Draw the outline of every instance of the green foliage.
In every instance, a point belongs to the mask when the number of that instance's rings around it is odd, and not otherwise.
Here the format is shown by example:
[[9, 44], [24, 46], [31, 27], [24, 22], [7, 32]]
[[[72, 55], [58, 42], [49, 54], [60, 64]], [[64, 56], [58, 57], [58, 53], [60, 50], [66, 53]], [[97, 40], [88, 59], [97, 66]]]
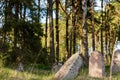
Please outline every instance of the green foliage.
[[0, 68], [3, 67], [4, 64], [3, 57], [0, 53]]
[[[16, 26], [18, 27], [18, 34], [19, 32], [18, 36], [18, 40], [17, 44], [18, 44], [16, 51], [13, 51], [13, 53], [16, 52], [17, 52], [18, 55], [16, 57], [22, 56], [24, 61], [27, 62], [34, 62], [34, 61], [38, 55], [40, 52], [41, 54], [42, 49], [41, 38], [43, 36], [43, 32], [40, 24], [39, 23], [29, 22], [30, 21], [26, 22], [25, 20], [20, 20], [18, 21]], [[12, 55], [14, 54], [10, 54]]]
[[4, 53], [4, 54], [0, 52], [0, 68], [3, 67], [4, 67], [6, 60], [7, 57], [10, 57]]
[[[49, 51], [50, 53], [49, 42], [50, 38], [49, 37], [50, 32], [48, 26], [48, 44], [47, 48], [43, 48], [43, 45], [42, 47], [44, 40], [43, 31], [42, 27], [43, 27], [39, 21], [38, 14], [41, 14], [40, 17], [44, 17], [47, 11], [45, 10], [47, 10], [43, 2], [40, 4], [44, 6], [40, 6], [40, 11], [39, 13], [38, 5], [36, 0], [18, 0], [20, 1], [15, 0], [11, 0], [5, 1], [7, 0], [1, 0], [0, 3], [0, 23], [2, 20], [2, 26], [0, 29], [0, 52], [5, 54], [10, 55], [7, 59], [8, 62], [15, 62], [17, 57], [21, 57], [22, 61], [28, 63], [33, 63], [35, 62], [43, 64], [48, 64], [49, 62]], [[68, 11], [65, 11], [65, 1], [63, 0], [61, 0], [59, 10], [60, 8], [59, 22], [59, 31], [60, 37], [59, 35], [60, 40], [59, 45], [60, 43], [60, 51], [59, 49], [60, 55], [60, 60], [66, 59], [65, 58], [67, 53], [65, 44], [66, 44], [65, 38], [66, 38], [65, 20], [67, 15], [69, 15], [69, 19], [68, 23], [69, 27], [68, 33], [69, 31], [68, 37], [70, 41], [70, 35], [71, 35], [73, 31], [72, 24], [72, 14], [73, 16], [72, 7], [72, 1], [70, 0], [68, 0], [68, 4], [66, 6]], [[110, 27], [110, 31], [112, 31], [107, 33], [111, 33], [110, 38], [111, 42], [113, 37], [112, 33], [114, 32], [118, 32], [114, 34], [117, 35], [119, 41], [120, 39], [120, 33], [119, 24], [120, 26], [118, 13], [120, 10], [120, 4], [119, 0], [112, 0], [109, 5], [107, 4], [105, 8], [107, 9], [104, 12], [103, 19], [104, 25], [102, 25], [104, 30], [103, 31], [103, 35], [105, 36], [106, 27]], [[76, 32], [77, 36], [76, 42], [79, 44], [82, 39], [83, 36], [81, 35], [83, 34], [82, 27], [82, 12], [83, 14], [82, 7], [82, 2], [80, 1], [75, 0], [75, 4], [74, 4], [76, 7], [74, 11], [76, 11], [76, 22], [75, 24], [77, 28]], [[99, 11], [95, 11], [94, 16], [95, 35], [99, 37], [101, 37], [99, 35], [101, 28], [101, 12]], [[87, 4], [88, 7], [87, 20], [89, 44], [89, 47], [91, 47], [91, 32], [92, 34], [91, 20], [92, 14], [90, 9], [91, 5], [89, 0]], [[53, 4], [53, 10], [55, 13], [55, 4]], [[15, 45], [15, 39], [16, 37], [16, 42], [17, 48]], [[24, 11], [26, 11], [25, 18], [24, 15]], [[17, 3], [19, 7], [15, 7]], [[106, 14], [108, 17], [108, 19], [106, 19]], [[16, 9], [18, 9], [18, 12], [16, 12]], [[17, 33], [16, 35], [15, 33], [15, 29]], [[16, 15], [18, 15], [17, 17], [16, 19]], [[55, 21], [54, 19], [54, 23], [55, 25]], [[46, 0], [45, 0], [45, 2], [46, 4]], [[54, 30], [55, 32], [55, 27]], [[56, 41], [55, 44], [56, 46]]]
[[118, 26], [117, 33], [118, 41], [120, 41], [120, 26]]
[[[5, 53], [11, 55], [7, 58], [7, 62], [16, 62], [16, 59], [19, 58], [24, 61], [27, 62], [34, 62], [34, 61], [38, 55], [38, 54], [42, 52], [42, 48], [41, 37], [43, 36], [43, 32], [42, 28], [41, 23], [38, 22], [37, 11], [37, 6], [34, 0], [29, 0], [23, 1], [25, 0], [18, 1], [14, 0], [8, 1], [7, 2], [3, 0], [3, 3], [0, 3], [0, 12], [4, 13], [2, 14], [1, 14], [3, 18], [1, 19], [3, 20], [2, 23], [4, 24], [1, 29], [0, 36], [3, 41], [4, 41], [4, 45], [3, 43], [1, 47], [0, 45], [0, 50]], [[23, 11], [26, 10], [26, 14], [24, 18], [23, 15], [24, 17], [23, 13], [21, 14], [22, 10]], [[16, 3], [19, 6], [18, 8], [16, 5]], [[29, 19], [29, 20], [26, 19], [30, 18]], [[18, 10], [17, 12], [15, 11]]]
[[49, 65], [39, 64], [31, 64], [31, 67], [37, 68], [43, 70], [51, 70], [51, 67]]
[[9, 56], [10, 55], [6, 53], [8, 52], [10, 47], [9, 48], [9, 43], [8, 42], [4, 43], [2, 40], [2, 37], [0, 40], [0, 67], [3, 67], [5, 65], [6, 61], [6, 60]]

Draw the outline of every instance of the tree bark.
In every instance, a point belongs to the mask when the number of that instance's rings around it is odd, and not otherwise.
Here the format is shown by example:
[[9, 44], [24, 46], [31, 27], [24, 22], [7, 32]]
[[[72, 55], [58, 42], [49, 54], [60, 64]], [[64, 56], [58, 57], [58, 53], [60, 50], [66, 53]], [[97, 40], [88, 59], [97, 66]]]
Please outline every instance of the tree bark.
[[100, 33], [101, 39], [101, 52], [103, 56], [103, 51], [104, 53], [103, 48], [104, 48], [103, 45], [103, 24], [104, 26], [103, 21], [103, 0], [102, 0], [101, 5], [101, 35]]
[[58, 63], [59, 61], [59, 0], [56, 0], [56, 59]]
[[73, 32], [72, 34], [73, 30], [71, 30], [70, 37], [70, 46], [68, 47], [70, 47], [69, 51], [70, 49], [69, 54], [69, 58], [72, 54], [73, 48], [72, 42], [73, 44]]
[[7, 9], [8, 5], [6, 4], [8, 4], [6, 0], [5, 1], [5, 13], [4, 11], [5, 17], [5, 22], [3, 23], [5, 23], [3, 27], [3, 42], [5, 45], [6, 41], [6, 32], [5, 27], [6, 29], [7, 25], [8, 20], [7, 22], [8, 14]]
[[95, 49], [95, 36], [94, 31], [95, 33], [94, 22], [94, 0], [92, 0], [92, 4], [91, 8], [92, 12], [92, 46], [93, 52]]
[[[14, 47], [16, 48], [17, 47], [18, 35], [18, 31], [17, 26], [14, 26]], [[17, 2], [16, 0], [15, 7], [15, 18], [16, 22], [18, 22], [19, 16], [19, 1]]]
[[53, 10], [52, 9], [53, 5], [53, 1], [52, 0], [48, 0], [49, 6], [49, 19], [50, 33], [50, 51], [51, 61], [52, 65], [55, 61], [55, 57], [54, 48], [54, 33], [53, 20]]
[[47, 41], [48, 33], [47, 35], [48, 29], [48, 5], [47, 8], [46, 18], [45, 31], [45, 47], [47, 50]]
[[24, 1], [24, 7], [23, 18], [24, 20], [26, 17], [26, 5]]
[[76, 51], [76, 12], [75, 5], [74, 1], [76, 0], [72, 0], [72, 21], [73, 33], [73, 55]]
[[83, 39], [82, 41], [83, 47], [83, 56], [85, 60], [85, 64], [88, 65], [89, 63], [88, 49], [88, 33], [87, 20], [86, 15], [87, 17], [87, 0], [82, 0], [82, 4], [83, 14], [82, 22], [83, 20], [82, 24], [83, 30], [83, 37], [82, 35]]
[[68, 59], [70, 57], [69, 48], [69, 37], [68, 33], [69, 35], [68, 29], [69, 25], [68, 21], [69, 21], [68, 11], [67, 7], [68, 9], [68, 0], [66, 0], [65, 3], [65, 11], [67, 12], [66, 17], [66, 49], [67, 53], [66, 51], [67, 57]]
[[38, 22], [40, 22], [40, 0], [38, 0]]

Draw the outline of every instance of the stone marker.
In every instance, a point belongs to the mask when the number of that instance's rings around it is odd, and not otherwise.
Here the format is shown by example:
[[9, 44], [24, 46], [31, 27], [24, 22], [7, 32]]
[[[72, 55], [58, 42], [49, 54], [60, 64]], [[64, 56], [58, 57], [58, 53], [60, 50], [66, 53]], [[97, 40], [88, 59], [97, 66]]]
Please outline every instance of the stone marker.
[[62, 67], [63, 63], [58, 62], [60, 63], [55, 63], [52, 67], [52, 72], [56, 73], [56, 72]]
[[120, 72], [120, 49], [118, 49], [114, 51], [113, 61], [112, 72], [114, 74]]
[[83, 64], [83, 60], [79, 53], [76, 53], [72, 55], [64, 64], [60, 69], [55, 75], [55, 80], [74, 80], [74, 79], [77, 75], [79, 70], [82, 66]]
[[93, 51], [91, 54], [91, 55], [89, 59], [89, 75], [90, 77], [94, 77], [101, 78], [105, 76], [105, 70], [104, 59], [101, 53], [97, 51]]
[[18, 66], [17, 71], [24, 71], [23, 65], [22, 62], [19, 62]]

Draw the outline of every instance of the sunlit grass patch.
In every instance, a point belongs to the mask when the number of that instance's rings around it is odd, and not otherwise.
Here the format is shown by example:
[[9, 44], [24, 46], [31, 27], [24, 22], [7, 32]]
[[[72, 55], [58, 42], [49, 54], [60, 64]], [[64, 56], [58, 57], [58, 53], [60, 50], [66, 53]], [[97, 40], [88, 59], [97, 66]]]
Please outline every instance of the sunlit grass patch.
[[[0, 80], [54, 80], [53, 78], [55, 74], [56, 73], [52, 73], [51, 69], [47, 68], [49, 69], [45, 69], [41, 68], [40, 64], [38, 69], [38, 65], [37, 68], [35, 64], [35, 66], [28, 66], [24, 68], [26, 69], [22, 72], [16, 70], [14, 66], [14, 68], [8, 68], [4, 67], [0, 68]], [[81, 68], [81, 70], [80, 70], [78, 75], [75, 80], [109, 80], [109, 66], [106, 66], [106, 77], [102, 78], [93, 78], [88, 76], [88, 68], [86, 67]], [[112, 75], [112, 80], [119, 80], [120, 78], [120, 73]], [[44, 67], [46, 67], [45, 65]]]
[[23, 72], [17, 71], [17, 70], [13, 68], [12, 70], [12, 68], [8, 68], [2, 67], [0, 73], [0, 80], [51, 80], [52, 79], [54, 75], [51, 71], [52, 70], [46, 70], [35, 68], [30, 68], [32, 67], [28, 68], [28, 66]]

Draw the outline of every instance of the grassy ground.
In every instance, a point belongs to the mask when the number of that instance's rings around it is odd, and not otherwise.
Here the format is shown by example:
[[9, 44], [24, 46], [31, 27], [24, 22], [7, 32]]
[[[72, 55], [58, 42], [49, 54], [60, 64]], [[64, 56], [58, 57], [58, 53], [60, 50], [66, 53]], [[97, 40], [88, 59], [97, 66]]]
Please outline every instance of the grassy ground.
[[2, 67], [0, 70], [0, 80], [52, 80], [52, 78], [54, 75], [49, 68], [46, 67], [44, 68], [40, 66], [28, 66], [30, 67], [27, 66], [23, 72], [21, 72], [17, 71], [15, 67], [8, 67], [10, 68]]
[[[106, 76], [103, 78], [92, 78], [88, 76], [88, 68], [84, 67], [86, 68], [83, 68], [80, 70], [78, 75], [75, 80], [110, 80], [109, 76], [110, 74], [110, 67], [108, 66], [106, 66], [105, 70], [106, 68]], [[113, 75], [112, 76], [112, 80], [120, 80], [120, 73], [117, 74]]]
[[[23, 72], [18, 72], [15, 68], [14, 66], [14, 68], [12, 67], [13, 68], [9, 67], [10, 68], [2, 67], [0, 70], [0, 80], [53, 80], [53, 77], [55, 73], [52, 73], [49, 67], [45, 66], [40, 66], [42, 65], [38, 66], [34, 65], [35, 66], [29, 66], [29, 67], [27, 66]], [[88, 70], [87, 68], [83, 68], [79, 71], [79, 75], [77, 76], [75, 80], [109, 80], [109, 66], [107, 66], [106, 69], [106, 77], [101, 79], [96, 78], [92, 78], [88, 77]], [[120, 80], [120, 74], [115, 74], [117, 75], [113, 75], [112, 80]]]

